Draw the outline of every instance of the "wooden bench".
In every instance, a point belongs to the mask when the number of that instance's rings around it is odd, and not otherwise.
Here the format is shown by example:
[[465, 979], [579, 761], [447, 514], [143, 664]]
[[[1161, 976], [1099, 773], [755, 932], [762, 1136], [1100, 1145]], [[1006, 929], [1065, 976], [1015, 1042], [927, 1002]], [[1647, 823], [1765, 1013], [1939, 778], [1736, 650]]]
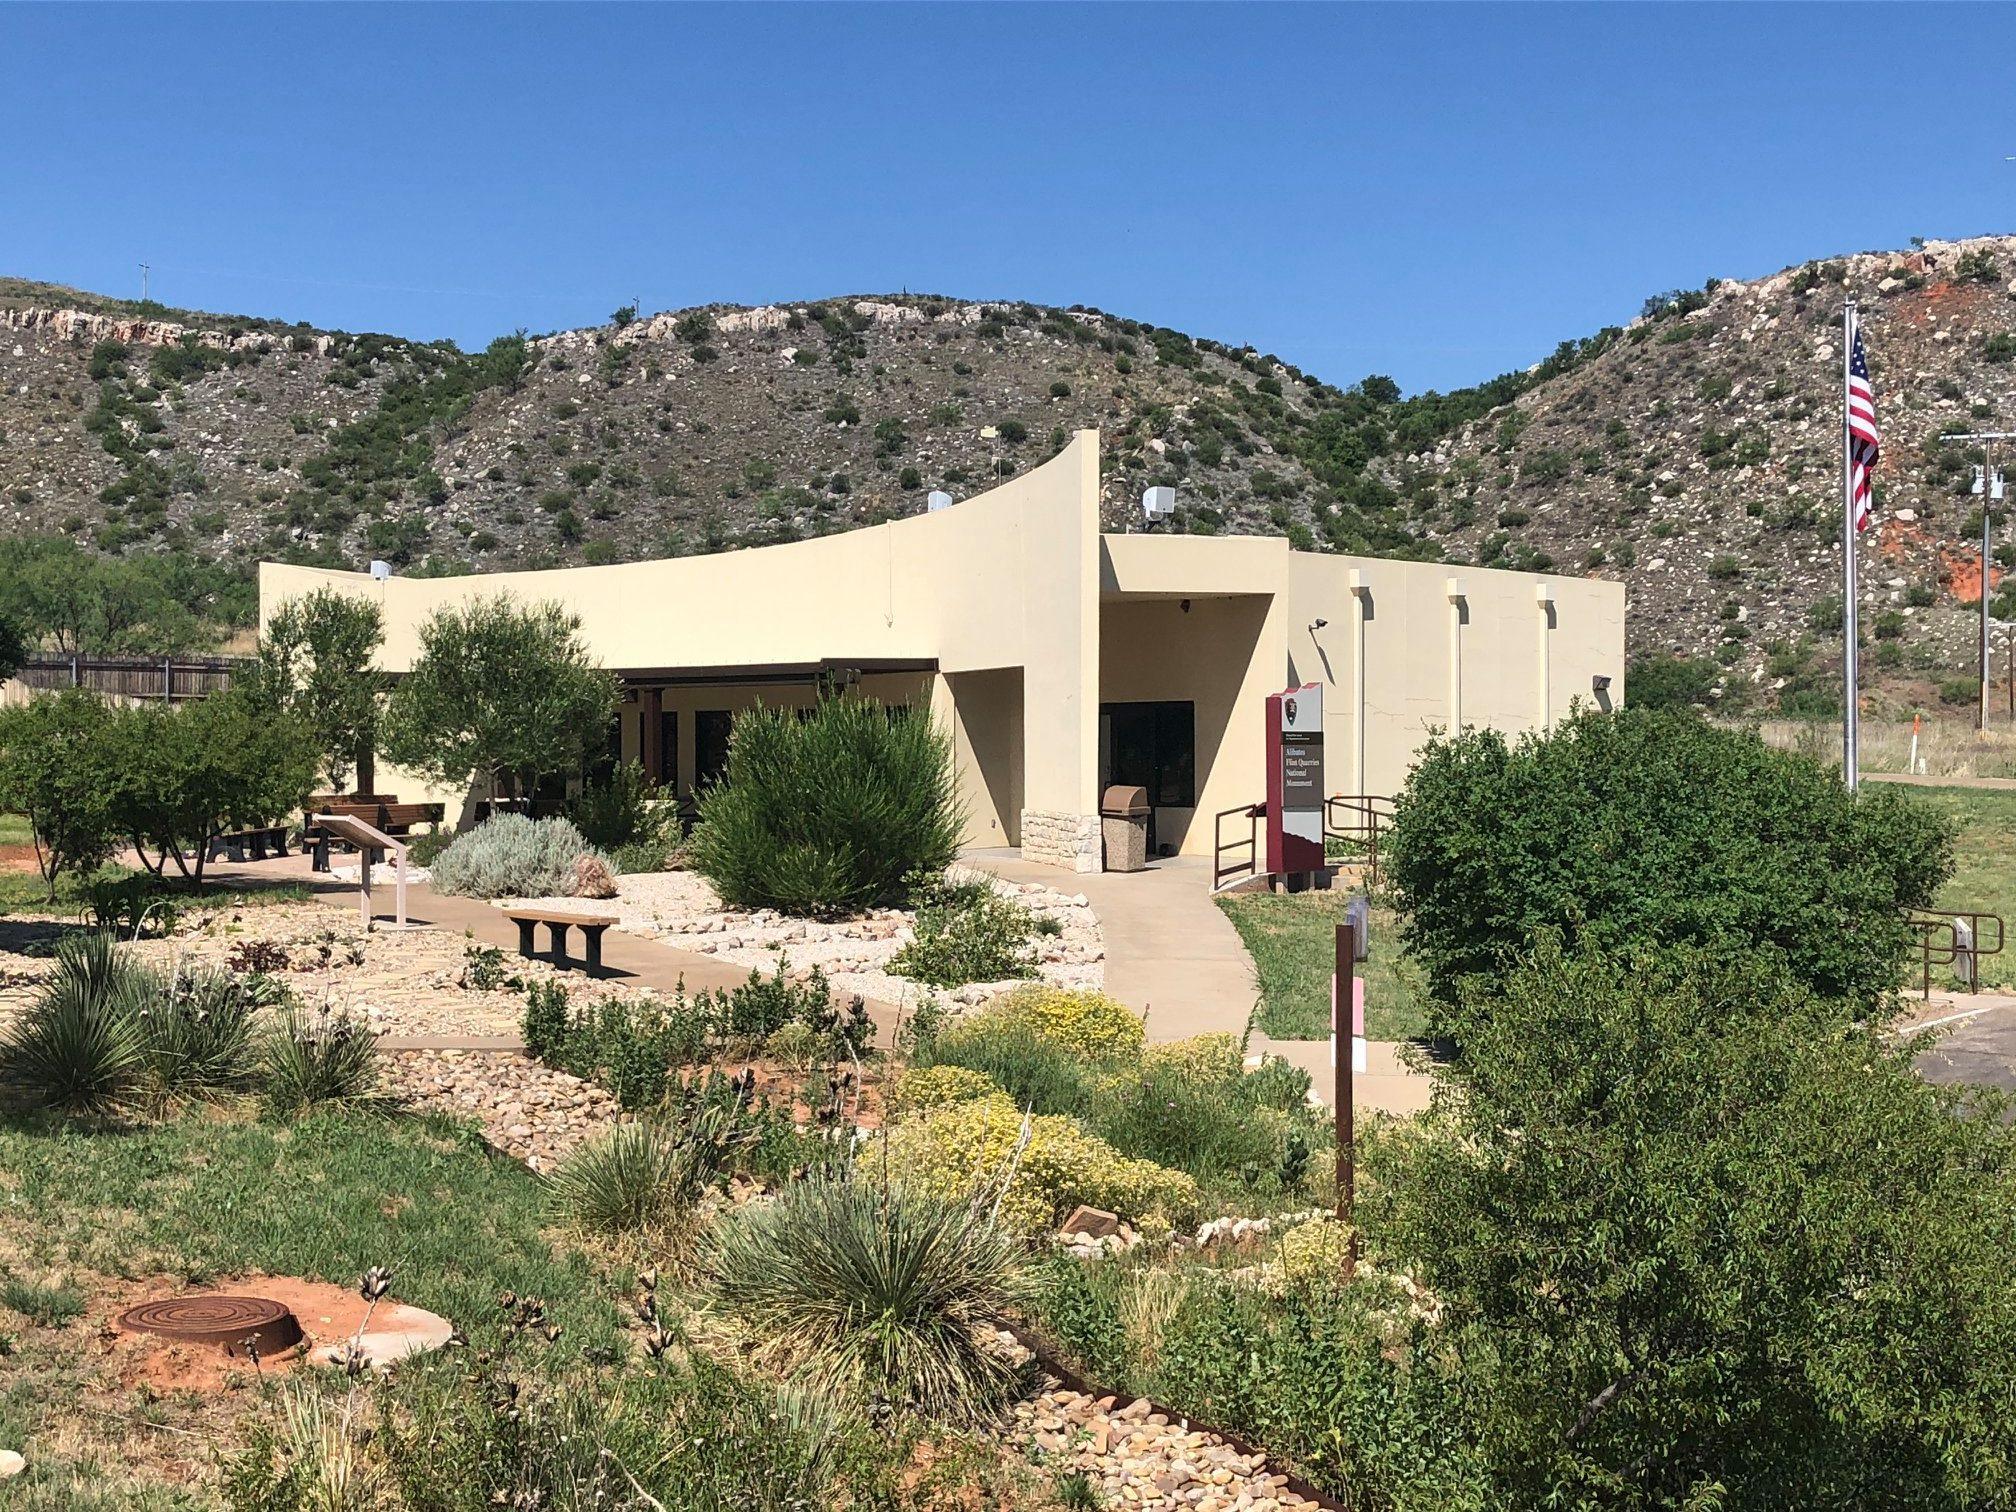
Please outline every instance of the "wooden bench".
[[538, 909], [505, 909], [505, 915], [517, 924], [519, 933], [519, 955], [529, 958], [535, 955], [535, 927], [540, 924], [546, 925], [549, 933], [550, 959], [557, 968], [566, 969], [573, 964], [566, 951], [567, 930], [578, 927], [583, 935], [585, 968], [591, 976], [602, 971], [601, 946], [602, 935], [615, 921], [612, 917]]
[[[375, 800], [370, 802], [344, 801], [318, 808], [311, 806], [310, 812], [358, 819], [387, 835], [403, 837], [410, 833], [414, 825], [425, 822], [438, 826], [445, 816], [445, 805], [438, 803], [415, 803], [405, 804], [384, 800]], [[329, 851], [331, 836], [318, 826], [309, 830], [313, 848], [313, 871], [324, 872], [329, 870]]]
[[219, 833], [210, 838], [206, 860], [215, 861], [222, 857], [233, 863], [264, 860], [270, 855], [284, 857], [288, 855], [288, 828], [282, 824]]

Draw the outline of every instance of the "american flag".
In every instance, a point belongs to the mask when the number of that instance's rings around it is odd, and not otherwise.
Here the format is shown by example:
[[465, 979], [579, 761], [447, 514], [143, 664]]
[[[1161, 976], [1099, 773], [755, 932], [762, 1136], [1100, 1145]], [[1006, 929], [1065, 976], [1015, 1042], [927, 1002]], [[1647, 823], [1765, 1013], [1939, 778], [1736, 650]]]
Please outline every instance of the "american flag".
[[1868, 528], [1872, 520], [1872, 496], [1871, 473], [1880, 455], [1880, 440], [1876, 422], [1873, 394], [1858, 320], [1855, 324], [1847, 385], [1847, 423], [1851, 495], [1855, 527], [1858, 532]]

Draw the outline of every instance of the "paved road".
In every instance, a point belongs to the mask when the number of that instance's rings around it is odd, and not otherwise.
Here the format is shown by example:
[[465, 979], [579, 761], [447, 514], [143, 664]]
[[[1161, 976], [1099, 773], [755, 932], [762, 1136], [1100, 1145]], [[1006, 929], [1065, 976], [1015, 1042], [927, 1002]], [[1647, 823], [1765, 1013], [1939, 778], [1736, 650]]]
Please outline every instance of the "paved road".
[[1966, 997], [1955, 997], [1950, 1012], [1970, 1015], [1921, 1031], [1929, 1038], [1925, 1049], [1915, 1058], [1918, 1071], [1930, 1081], [1942, 1083], [1972, 1083], [2016, 1091], [2016, 999], [1984, 997], [1977, 1010], [1968, 1006]]

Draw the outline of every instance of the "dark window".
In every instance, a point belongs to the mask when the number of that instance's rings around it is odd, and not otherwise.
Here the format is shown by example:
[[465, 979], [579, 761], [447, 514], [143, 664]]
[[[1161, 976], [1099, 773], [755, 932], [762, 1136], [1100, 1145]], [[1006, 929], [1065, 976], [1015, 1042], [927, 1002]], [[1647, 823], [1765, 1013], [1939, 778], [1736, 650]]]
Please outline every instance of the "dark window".
[[1194, 703], [1173, 701], [1102, 704], [1101, 709], [1107, 769], [1105, 783], [1145, 787], [1151, 806], [1194, 807], [1195, 799]]
[[726, 775], [733, 720], [732, 712], [724, 710], [699, 710], [695, 717], [695, 791], [701, 790]]
[[658, 785], [670, 792], [676, 792], [678, 776], [678, 715], [676, 710], [662, 710], [660, 716], [659, 770], [655, 775]]

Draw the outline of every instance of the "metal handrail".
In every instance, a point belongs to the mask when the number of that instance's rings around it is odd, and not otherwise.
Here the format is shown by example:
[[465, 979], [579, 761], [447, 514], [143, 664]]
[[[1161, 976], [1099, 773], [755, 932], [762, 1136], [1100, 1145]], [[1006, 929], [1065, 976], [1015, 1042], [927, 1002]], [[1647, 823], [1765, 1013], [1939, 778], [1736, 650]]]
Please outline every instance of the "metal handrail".
[[1362, 841], [1366, 847], [1369, 870], [1368, 884], [1376, 889], [1379, 878], [1380, 837], [1382, 829], [1390, 826], [1395, 814], [1394, 799], [1384, 795], [1361, 794], [1357, 795], [1334, 795], [1326, 800], [1324, 808], [1324, 837], [1326, 844], [1331, 839]]
[[[1957, 965], [1963, 955], [1974, 958], [1973, 986], [1979, 990], [1979, 958], [2002, 953], [2005, 941], [2005, 926], [2001, 915], [1980, 911], [1920, 908], [1907, 910], [1906, 923], [1917, 939], [1921, 973], [1921, 998], [1929, 999], [1934, 967]], [[1966, 922], [1973, 942], [1963, 948], [1959, 941], [1958, 922]]]
[[[1213, 890], [1219, 891], [1227, 881], [1259, 874], [1259, 821], [1266, 813], [1265, 803], [1239, 806], [1217, 812], [1214, 816]], [[1245, 838], [1225, 839], [1224, 821], [1233, 817], [1244, 818], [1248, 824]], [[1243, 851], [1246, 855], [1244, 861], [1228, 860], [1228, 854]]]

